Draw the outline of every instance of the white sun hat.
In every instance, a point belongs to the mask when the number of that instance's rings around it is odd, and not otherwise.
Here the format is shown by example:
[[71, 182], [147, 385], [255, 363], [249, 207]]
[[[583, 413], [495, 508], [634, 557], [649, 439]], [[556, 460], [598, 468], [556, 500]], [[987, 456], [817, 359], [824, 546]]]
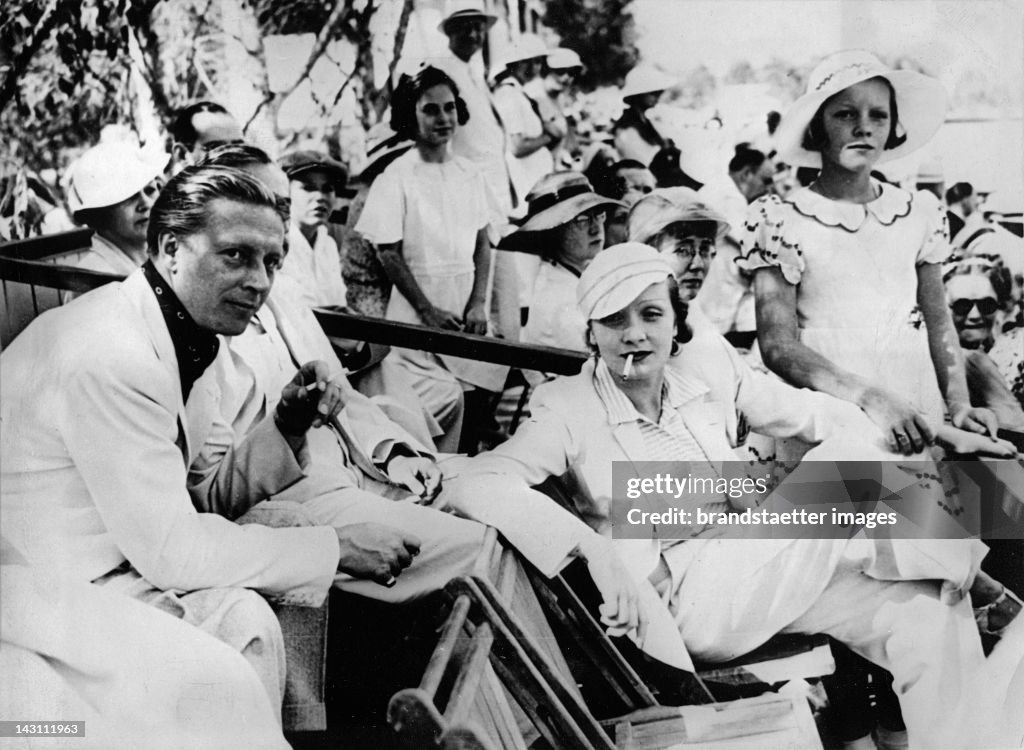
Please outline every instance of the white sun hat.
[[111, 206], [130, 198], [141, 191], [163, 172], [170, 158], [166, 151], [154, 155], [147, 153], [134, 144], [120, 141], [112, 141], [100, 144], [84, 152], [70, 167], [68, 183], [68, 206], [72, 215], [83, 210]]
[[587, 320], [601, 319], [626, 307], [651, 285], [674, 276], [674, 271], [663, 255], [650, 246], [636, 242], [626, 242], [611, 246], [598, 253], [582, 273], [577, 284], [577, 300], [578, 308]]
[[506, 51], [502, 58], [502, 66], [506, 67], [512, 63], [534, 59], [542, 59], [548, 56], [549, 50], [540, 37], [531, 33], [523, 33]]
[[623, 99], [643, 94], [656, 92], [665, 90], [677, 84], [678, 80], [649, 66], [637, 65], [627, 74], [622, 94]]
[[898, 132], [906, 134], [906, 140], [902, 145], [882, 152], [878, 162], [891, 161], [905, 156], [926, 144], [944, 122], [947, 104], [947, 91], [938, 80], [917, 72], [890, 68], [871, 53], [861, 50], [851, 50], [833, 54], [821, 62], [810, 74], [806, 93], [796, 100], [783, 117], [774, 137], [775, 145], [781, 160], [794, 166], [821, 167], [821, 153], [803, 148], [803, 141], [808, 125], [824, 102], [833, 95], [857, 83], [882, 76], [891, 84], [895, 92], [900, 128]]
[[578, 54], [573, 49], [559, 47], [549, 51], [546, 60], [549, 69], [558, 70], [565, 70], [584, 67], [582, 61]]
[[444, 16], [438, 27], [439, 32], [446, 33], [446, 27], [451, 21], [466, 18], [470, 18], [483, 20], [489, 28], [495, 24], [498, 19], [495, 15], [486, 11], [482, 0], [449, 0], [445, 5]]

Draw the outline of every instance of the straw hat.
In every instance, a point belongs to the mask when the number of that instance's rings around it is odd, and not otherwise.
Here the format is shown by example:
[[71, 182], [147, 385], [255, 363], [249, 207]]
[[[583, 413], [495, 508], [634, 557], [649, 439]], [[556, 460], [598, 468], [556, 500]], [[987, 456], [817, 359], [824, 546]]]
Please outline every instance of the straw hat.
[[807, 127], [818, 110], [827, 99], [854, 84], [877, 77], [883, 77], [891, 84], [895, 92], [900, 123], [905, 131], [907, 140], [897, 148], [884, 150], [878, 162], [889, 161], [903, 157], [927, 143], [942, 124], [945, 117], [947, 98], [946, 90], [938, 80], [913, 71], [891, 69], [869, 52], [858, 50], [838, 52], [826, 58], [810, 74], [806, 93], [793, 104], [783, 117], [774, 137], [777, 150], [782, 161], [796, 166], [821, 167], [821, 153], [805, 149], [802, 144]]
[[623, 100], [634, 96], [662, 91], [671, 87], [678, 83], [676, 79], [648, 66], [638, 65], [627, 73], [622, 94]]
[[670, 225], [683, 222], [689, 223], [704, 222], [715, 225], [715, 241], [721, 240], [731, 227], [722, 215], [700, 200], [696, 192], [684, 187], [656, 189], [641, 199], [631, 208], [628, 219], [628, 233], [631, 241], [646, 242]]
[[163, 172], [170, 158], [169, 154], [162, 152], [154, 155], [146, 153], [136, 145], [121, 141], [113, 141], [100, 144], [84, 152], [70, 168], [68, 183], [68, 205], [72, 215], [82, 210], [112, 206], [130, 198], [141, 191]]
[[579, 309], [587, 320], [598, 320], [625, 308], [647, 288], [674, 275], [673, 269], [661, 254], [649, 246], [638, 242], [626, 242], [610, 246], [597, 254], [582, 273], [577, 284], [577, 301]]
[[471, 18], [485, 20], [488, 29], [498, 21], [496, 16], [485, 11], [482, 0], [450, 0], [446, 3], [445, 14], [437, 29], [447, 35], [446, 27], [451, 21], [460, 19]]
[[529, 233], [551, 230], [568, 222], [577, 216], [594, 208], [625, 207], [621, 202], [596, 194], [589, 181], [579, 172], [563, 171], [550, 174], [540, 180], [526, 196], [528, 208], [526, 216], [519, 220], [517, 230], [503, 238], [500, 245], [501, 249], [537, 254], [545, 250], [532, 241]]
[[549, 69], [556, 70], [565, 70], [583, 67], [582, 60], [574, 50], [566, 48], [556, 48], [548, 52], [546, 59], [546, 63]]
[[502, 60], [502, 65], [506, 67], [511, 64], [522, 61], [547, 58], [549, 50], [540, 37], [531, 33], [523, 33], [508, 49]]

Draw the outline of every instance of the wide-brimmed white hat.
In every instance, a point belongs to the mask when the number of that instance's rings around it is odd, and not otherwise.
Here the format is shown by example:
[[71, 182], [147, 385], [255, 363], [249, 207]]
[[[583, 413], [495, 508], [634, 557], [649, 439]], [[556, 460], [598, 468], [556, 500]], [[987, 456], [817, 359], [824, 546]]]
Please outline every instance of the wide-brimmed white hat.
[[477, 18], [485, 21], [489, 29], [498, 20], [496, 16], [486, 11], [484, 4], [481, 0], [448, 0], [445, 6], [444, 16], [437, 29], [445, 34], [447, 25], [454, 20], [466, 18]]
[[890, 68], [871, 53], [861, 50], [838, 52], [826, 58], [810, 74], [806, 93], [796, 100], [783, 117], [774, 137], [775, 145], [781, 160], [791, 165], [821, 168], [821, 156], [819, 152], [805, 149], [802, 144], [809, 124], [818, 110], [827, 99], [854, 84], [882, 76], [891, 84], [895, 92], [900, 130], [906, 134], [906, 140], [901, 146], [881, 152], [879, 163], [901, 158], [921, 147], [929, 141], [944, 121], [947, 103], [947, 92], [938, 80], [917, 72]]
[[516, 62], [534, 59], [542, 59], [547, 57], [549, 51], [547, 46], [539, 36], [531, 33], [524, 33], [508, 47], [501, 59], [503, 68]]
[[701, 200], [693, 189], [682, 187], [656, 189], [642, 198], [631, 208], [628, 219], [628, 233], [630, 241], [647, 242], [670, 225], [681, 223], [695, 223], [700, 222], [714, 225], [714, 234], [717, 242], [729, 231], [730, 226], [724, 217]]
[[626, 242], [611, 246], [598, 253], [582, 273], [577, 284], [577, 301], [579, 309], [587, 320], [598, 320], [625, 308], [647, 288], [674, 275], [673, 267], [653, 247], [637, 242]]
[[68, 182], [68, 207], [73, 215], [82, 210], [112, 206], [130, 198], [141, 191], [163, 172], [171, 156], [165, 152], [155, 153], [145, 151], [130, 142], [112, 141], [100, 144], [84, 152], [70, 167]]
[[637, 65], [627, 74], [622, 92], [622, 98], [624, 99], [643, 94], [663, 91], [677, 84], [678, 80], [648, 66], [642, 65]]
[[559, 47], [549, 51], [546, 57], [546, 63], [549, 69], [556, 70], [566, 70], [576, 68], [582, 68], [583, 64], [581, 59], [577, 53], [571, 49]]

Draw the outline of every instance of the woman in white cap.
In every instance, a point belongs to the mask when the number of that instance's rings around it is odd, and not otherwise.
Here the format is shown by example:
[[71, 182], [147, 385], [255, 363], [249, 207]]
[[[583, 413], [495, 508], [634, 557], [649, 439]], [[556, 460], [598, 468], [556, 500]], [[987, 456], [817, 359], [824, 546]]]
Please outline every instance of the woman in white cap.
[[933, 195], [923, 191], [912, 194], [870, 176], [877, 164], [906, 155], [927, 143], [944, 121], [946, 94], [938, 80], [911, 71], [890, 69], [867, 51], [847, 51], [827, 57], [809, 76], [807, 92], [786, 113], [775, 137], [782, 162], [821, 169], [816, 182], [781, 199], [768, 195], [753, 204], [744, 230], [742, 267], [755, 273], [758, 337], [765, 364], [791, 383], [824, 391], [858, 405], [882, 430], [895, 450], [911, 455], [928, 446], [947, 411], [954, 426], [994, 435], [998, 425], [991, 411], [971, 407], [957, 335], [945, 302], [940, 265], [950, 253], [944, 208]]
[[656, 127], [647, 116], [647, 112], [657, 104], [664, 90], [674, 85], [677, 81], [655, 69], [639, 64], [627, 74], [622, 94], [626, 109], [613, 126], [614, 145], [623, 159], [634, 159], [645, 165], [650, 165], [654, 157], [667, 143]]
[[74, 220], [95, 230], [91, 249], [75, 261], [75, 265], [87, 269], [123, 275], [128, 275], [144, 264], [147, 257], [147, 231], [150, 210], [160, 188], [159, 181], [169, 160], [169, 155], [151, 156], [133, 144], [125, 142], [106, 142], [87, 150], [72, 166], [68, 186], [68, 204]]
[[[894, 673], [911, 739], [922, 747], [941, 747], [934, 720], [962, 698], [958, 688], [984, 661], [969, 602], [955, 594], [968, 586], [977, 570], [978, 554], [946, 561], [922, 554], [915, 541], [851, 539], [726, 538], [731, 527], [695, 521], [696, 513], [738, 510], [763, 500], [716, 492], [679, 493], [668, 505], [626, 501], [630, 482], [658, 469], [642, 465], [650, 461], [688, 462], [689, 476], [719, 481], [734, 455], [738, 379], [727, 374], [705, 381], [669, 365], [688, 336], [685, 304], [680, 300], [672, 266], [650, 246], [628, 242], [606, 249], [592, 261], [580, 278], [577, 296], [593, 355], [579, 375], [539, 386], [531, 403], [533, 417], [509, 441], [490, 452], [449, 465], [443, 499], [459, 511], [494, 526], [543, 572], [550, 575], [574, 555], [586, 557], [593, 570], [593, 553], [613, 554], [595, 544], [591, 532], [607, 538], [633, 580], [635, 592], [595, 579], [604, 601], [600, 612], [613, 633], [621, 634], [639, 621], [649, 628], [637, 637], [642, 648], [665, 661], [679, 645], [670, 633], [651, 628], [666, 606], [689, 653], [706, 661], [726, 661], [753, 650], [778, 632], [827, 633]], [[792, 395], [783, 401], [761, 404], [757, 427], [777, 436], [798, 435], [820, 444], [814, 457], [837, 460], [854, 440], [870, 441], [877, 457], [884, 455], [882, 436], [858, 410], [836, 399], [776, 383]], [[574, 490], [572, 500], [585, 525], [531, 488], [551, 477], [565, 477]], [[803, 463], [765, 502], [769, 509], [789, 495], [783, 489], [823, 480], [817, 466]], [[637, 510], [663, 511], [671, 507], [690, 512], [690, 520], [644, 522], [632, 520]], [[652, 605], [651, 587], [663, 603]]]

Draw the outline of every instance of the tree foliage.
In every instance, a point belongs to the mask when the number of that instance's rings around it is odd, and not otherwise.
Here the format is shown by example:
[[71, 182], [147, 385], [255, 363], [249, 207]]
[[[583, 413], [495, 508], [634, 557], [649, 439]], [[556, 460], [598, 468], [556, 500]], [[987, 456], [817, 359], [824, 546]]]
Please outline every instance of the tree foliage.
[[586, 66], [586, 72], [580, 84], [589, 87], [619, 84], [626, 74], [636, 63], [638, 58], [633, 19], [628, 10], [631, 0], [547, 0], [543, 22], [561, 36], [561, 45], [577, 51]]

